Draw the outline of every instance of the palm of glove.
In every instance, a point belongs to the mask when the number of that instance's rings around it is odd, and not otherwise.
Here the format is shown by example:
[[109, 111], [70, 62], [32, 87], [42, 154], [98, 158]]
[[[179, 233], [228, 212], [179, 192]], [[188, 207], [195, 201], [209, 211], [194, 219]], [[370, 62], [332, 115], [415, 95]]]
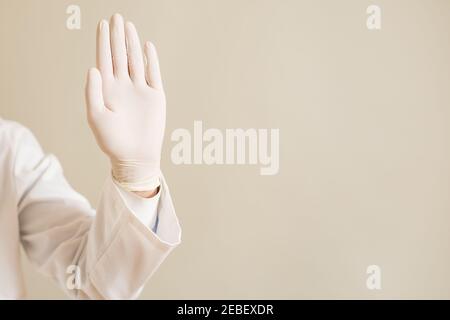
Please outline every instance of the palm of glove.
[[136, 85], [132, 81], [117, 79], [111, 79], [103, 82], [103, 93], [105, 106], [107, 110], [101, 114], [93, 117], [91, 127], [95, 127], [94, 131], [98, 142], [102, 150], [113, 159], [121, 161], [128, 160], [142, 161], [159, 164], [163, 138], [164, 134], [165, 114], [165, 97], [163, 92], [154, 89], [146, 85]]

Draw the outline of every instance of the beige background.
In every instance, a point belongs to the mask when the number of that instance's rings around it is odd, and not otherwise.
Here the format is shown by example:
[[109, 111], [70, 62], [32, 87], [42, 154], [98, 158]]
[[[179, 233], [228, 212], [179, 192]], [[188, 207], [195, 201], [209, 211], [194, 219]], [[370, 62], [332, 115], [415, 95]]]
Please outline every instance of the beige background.
[[[56, 154], [62, 163], [68, 180], [95, 205], [108, 170], [107, 161], [97, 147], [85, 121], [83, 91], [86, 70], [95, 63], [95, 30], [97, 21], [116, 12], [135, 22], [142, 38], [153, 40], [158, 47], [168, 99], [168, 119], [163, 169], [168, 179], [183, 228], [183, 242], [146, 286], [141, 298], [450, 298], [450, 0], [336, 1], [262, 0], [120, 1], [0, 0], [0, 116], [18, 121], [31, 128], [47, 151]], [[203, 120], [205, 127], [226, 128], [280, 128], [281, 144], [280, 171], [277, 176], [260, 176], [257, 166], [175, 166], [170, 161], [170, 133], [177, 128], [192, 128], [194, 120]], [[65, 298], [57, 287], [39, 275], [24, 261], [30, 298]], [[382, 31], [369, 31], [366, 27], [366, 7], [374, 3], [382, 7]], [[377, 263], [382, 269], [382, 291], [366, 290], [366, 266]], [[70, 4], [79, 4], [82, 11], [82, 28], [78, 31], [67, 31], [65, 9]]]

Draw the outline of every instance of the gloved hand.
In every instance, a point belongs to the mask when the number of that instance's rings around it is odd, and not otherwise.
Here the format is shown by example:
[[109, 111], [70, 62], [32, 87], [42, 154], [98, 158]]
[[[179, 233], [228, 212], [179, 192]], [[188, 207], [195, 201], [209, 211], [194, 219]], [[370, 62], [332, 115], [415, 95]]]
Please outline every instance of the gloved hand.
[[155, 48], [150, 42], [146, 42], [144, 50], [146, 62], [144, 62], [138, 34], [133, 24], [128, 22], [124, 25], [123, 19], [120, 15], [116, 14], [111, 18], [110, 25], [104, 19], [99, 23], [97, 37], [97, 68], [91, 68], [88, 73], [86, 88], [87, 115], [89, 124], [101, 149], [111, 160], [113, 178], [124, 188], [131, 191], [150, 191], [158, 187], [160, 183], [160, 162], [162, 145], [165, 127], [166, 107], [165, 95], [163, 90], [157, 55]]

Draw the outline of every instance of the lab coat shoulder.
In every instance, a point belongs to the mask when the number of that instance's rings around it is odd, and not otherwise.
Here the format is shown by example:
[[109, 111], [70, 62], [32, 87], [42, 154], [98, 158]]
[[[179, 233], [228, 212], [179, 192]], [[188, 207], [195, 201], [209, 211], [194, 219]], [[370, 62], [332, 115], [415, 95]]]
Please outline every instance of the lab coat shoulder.
[[32, 263], [43, 273], [57, 281], [68, 295], [78, 298], [105, 299], [121, 299], [136, 298], [147, 281], [171, 251], [181, 241], [181, 231], [166, 182], [163, 177], [157, 208], [157, 225], [153, 228], [143, 224], [124, 194], [111, 178], [107, 179], [96, 211], [92, 209], [87, 200], [73, 189], [65, 180], [61, 166], [55, 156], [45, 154], [30, 130], [12, 121], [0, 120], [0, 135], [7, 143], [13, 178], [17, 196], [17, 211], [20, 227], [21, 242]]
[[42, 152], [39, 145], [34, 141], [34, 137], [30, 130], [18, 123], [13, 121], [7, 120], [0, 118], [0, 142], [2, 150], [2, 154], [4, 157], [7, 156], [8, 161], [2, 162], [3, 166], [8, 166], [8, 168], [12, 168], [14, 164], [15, 157], [22, 139], [28, 140], [28, 142], [32, 142], [33, 148], [35, 148], [40, 152]]
[[50, 200], [56, 196], [75, 203], [81, 204], [84, 208], [89, 206], [88, 201], [81, 195], [73, 190], [64, 178], [62, 168], [59, 162], [55, 156], [51, 154], [45, 154], [41, 146], [30, 129], [14, 121], [0, 119], [0, 134], [2, 138], [2, 144], [8, 154], [8, 161], [4, 164], [8, 173], [12, 175], [11, 181], [11, 186], [15, 191], [18, 212], [21, 212], [23, 208], [37, 200]]
[[[18, 144], [22, 138], [30, 140], [35, 140], [34, 136], [28, 128], [17, 122], [0, 118], [0, 138], [2, 143], [2, 147], [10, 148], [10, 151], [13, 151]], [[35, 141], [33, 141], [36, 146], [40, 149], [39, 144]]]

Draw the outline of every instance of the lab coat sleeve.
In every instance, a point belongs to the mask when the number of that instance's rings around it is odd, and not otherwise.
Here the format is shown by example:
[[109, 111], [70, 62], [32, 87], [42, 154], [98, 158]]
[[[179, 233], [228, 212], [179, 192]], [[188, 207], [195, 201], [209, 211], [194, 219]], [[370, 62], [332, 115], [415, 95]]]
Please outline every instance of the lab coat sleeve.
[[127, 206], [138, 218], [143, 224], [151, 228], [155, 232], [157, 232], [157, 208], [161, 192], [160, 193], [161, 188], [160, 187], [157, 194], [151, 198], [143, 198], [135, 194], [124, 189], [118, 185], [114, 181], [114, 184]]
[[146, 282], [157, 269], [170, 252], [180, 243], [181, 229], [174, 210], [168, 187], [164, 178], [157, 199], [144, 199], [140, 202], [136, 195], [131, 195], [115, 184], [112, 178], [107, 178], [96, 212], [90, 206], [87, 200], [72, 189], [65, 179], [60, 164], [53, 155], [45, 155], [32, 134], [24, 127], [17, 140], [13, 172], [17, 197], [17, 203], [22, 244], [30, 260], [41, 272], [55, 280], [67, 294], [75, 298], [86, 299], [136, 299]]

